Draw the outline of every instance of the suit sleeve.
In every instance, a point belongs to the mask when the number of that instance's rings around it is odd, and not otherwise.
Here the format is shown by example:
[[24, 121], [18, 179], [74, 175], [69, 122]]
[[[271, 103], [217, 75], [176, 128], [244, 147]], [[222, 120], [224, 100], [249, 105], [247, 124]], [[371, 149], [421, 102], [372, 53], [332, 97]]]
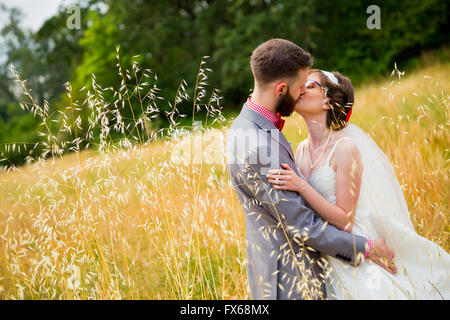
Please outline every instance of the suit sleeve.
[[[250, 164], [248, 159], [259, 159], [254, 155], [249, 154], [245, 162], [239, 166], [238, 179], [240, 189], [251, 196], [265, 210], [261, 210], [261, 214], [269, 214], [271, 219], [276, 221], [278, 227], [284, 228], [286, 234], [294, 241], [305, 244], [319, 251], [342, 260], [354, 266], [358, 265], [362, 260], [365, 249], [366, 238], [343, 231], [327, 223], [309, 207], [304, 199], [299, 193], [291, 191], [274, 189], [272, 185], [268, 180], [265, 174], [261, 174], [261, 166], [258, 161], [254, 161]], [[257, 149], [252, 152], [258, 152]]]

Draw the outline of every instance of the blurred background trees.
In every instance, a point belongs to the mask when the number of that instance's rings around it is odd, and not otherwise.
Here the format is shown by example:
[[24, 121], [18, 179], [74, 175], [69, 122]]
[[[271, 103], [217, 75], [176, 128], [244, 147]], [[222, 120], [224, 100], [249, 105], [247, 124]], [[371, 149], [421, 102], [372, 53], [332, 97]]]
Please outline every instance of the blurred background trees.
[[[69, 30], [66, 24], [69, 14], [66, 7], [60, 7], [59, 12], [48, 20], [35, 33], [21, 27], [21, 11], [2, 5], [0, 10], [7, 13], [9, 21], [0, 32], [0, 143], [24, 142], [32, 144], [41, 138], [37, 135], [39, 120], [19, 107], [22, 96], [8, 68], [11, 62], [27, 82], [38, 102], [49, 101], [51, 114], [57, 115], [57, 110], [64, 110], [68, 103], [64, 85], [69, 80], [73, 87], [73, 100], [77, 101], [79, 89], [91, 84], [91, 74], [95, 74], [97, 82], [104, 87], [121, 87], [121, 78], [117, 71], [116, 46], [120, 45], [120, 59], [124, 68], [130, 68], [134, 60], [158, 75], [157, 85], [161, 90], [160, 95], [168, 101], [173, 101], [180, 83], [184, 79], [188, 85], [188, 93], [192, 96], [200, 61], [203, 56], [209, 56], [207, 67], [213, 70], [208, 76], [209, 87], [221, 89], [224, 116], [238, 112], [253, 86], [249, 60], [252, 50], [263, 41], [278, 37], [289, 39], [312, 53], [317, 68], [339, 71], [349, 76], [355, 85], [389, 75], [395, 62], [404, 68], [413, 67], [422, 52], [448, 46], [448, 1], [428, 0], [395, 1], [387, 0], [376, 3], [381, 8], [381, 30], [366, 28], [366, 9], [373, 1], [287, 0], [217, 1], [91, 0], [78, 2], [81, 12], [81, 28]], [[8, 160], [21, 164], [27, 152], [7, 152]], [[181, 113], [192, 114], [192, 105], [186, 102], [179, 105]], [[167, 126], [168, 122], [162, 114], [154, 123], [157, 127]], [[160, 106], [161, 112], [169, 110], [168, 102], [162, 101]], [[123, 110], [125, 122], [130, 121], [130, 111]], [[80, 116], [86, 120], [88, 110], [80, 110]]]

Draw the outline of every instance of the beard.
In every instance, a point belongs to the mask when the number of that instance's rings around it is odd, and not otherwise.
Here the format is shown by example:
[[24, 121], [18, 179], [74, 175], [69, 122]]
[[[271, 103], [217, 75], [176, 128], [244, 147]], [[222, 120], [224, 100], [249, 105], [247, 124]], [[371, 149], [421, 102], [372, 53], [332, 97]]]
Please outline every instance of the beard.
[[280, 116], [290, 116], [294, 110], [297, 99], [296, 99], [290, 95], [289, 88], [288, 87], [286, 94], [279, 99], [276, 106], [276, 113], [280, 113]]

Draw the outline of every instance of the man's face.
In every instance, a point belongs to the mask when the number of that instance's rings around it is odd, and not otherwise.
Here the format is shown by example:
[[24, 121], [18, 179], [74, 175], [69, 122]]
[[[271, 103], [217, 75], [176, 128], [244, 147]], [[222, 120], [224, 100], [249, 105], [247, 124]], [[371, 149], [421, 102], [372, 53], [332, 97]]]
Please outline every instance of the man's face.
[[277, 103], [276, 110], [277, 113], [280, 113], [281, 116], [290, 116], [294, 110], [295, 105], [299, 98], [301, 94], [305, 93], [305, 83], [308, 76], [309, 68], [299, 70], [297, 75], [290, 83], [292, 85], [288, 86], [286, 94], [280, 97]]

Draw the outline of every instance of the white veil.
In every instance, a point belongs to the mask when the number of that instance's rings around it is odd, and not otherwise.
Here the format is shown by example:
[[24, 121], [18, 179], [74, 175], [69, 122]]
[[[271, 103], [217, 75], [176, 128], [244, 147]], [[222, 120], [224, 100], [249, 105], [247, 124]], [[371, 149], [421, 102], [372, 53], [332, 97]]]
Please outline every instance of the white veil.
[[397, 227], [406, 228], [415, 231], [411, 221], [407, 205], [402, 191], [390, 161], [384, 153], [374, 141], [366, 132], [356, 125], [349, 122], [343, 130], [344, 135], [351, 138], [355, 141], [360, 152], [364, 170], [363, 171], [362, 185], [365, 190], [371, 204], [375, 210], [379, 221], [372, 221], [376, 227], [379, 236], [385, 237], [387, 241], [390, 237], [393, 230], [386, 230], [387, 226], [382, 224], [389, 222], [390, 227]]
[[[384, 153], [370, 136], [359, 127], [351, 122], [343, 129], [344, 136], [352, 138], [356, 143], [361, 155], [363, 170], [361, 191], [364, 187], [364, 194], [374, 214], [370, 215], [371, 223], [378, 237], [385, 237], [387, 245], [394, 251], [397, 263], [397, 269], [403, 269], [410, 281], [416, 288], [420, 287], [437, 299], [444, 297], [450, 299], [450, 279], [449, 275], [450, 255], [442, 248], [433, 242], [417, 234], [411, 221], [409, 212], [405, 198], [390, 161]], [[440, 295], [435, 295], [437, 290]], [[422, 295], [416, 292], [418, 297]]]

